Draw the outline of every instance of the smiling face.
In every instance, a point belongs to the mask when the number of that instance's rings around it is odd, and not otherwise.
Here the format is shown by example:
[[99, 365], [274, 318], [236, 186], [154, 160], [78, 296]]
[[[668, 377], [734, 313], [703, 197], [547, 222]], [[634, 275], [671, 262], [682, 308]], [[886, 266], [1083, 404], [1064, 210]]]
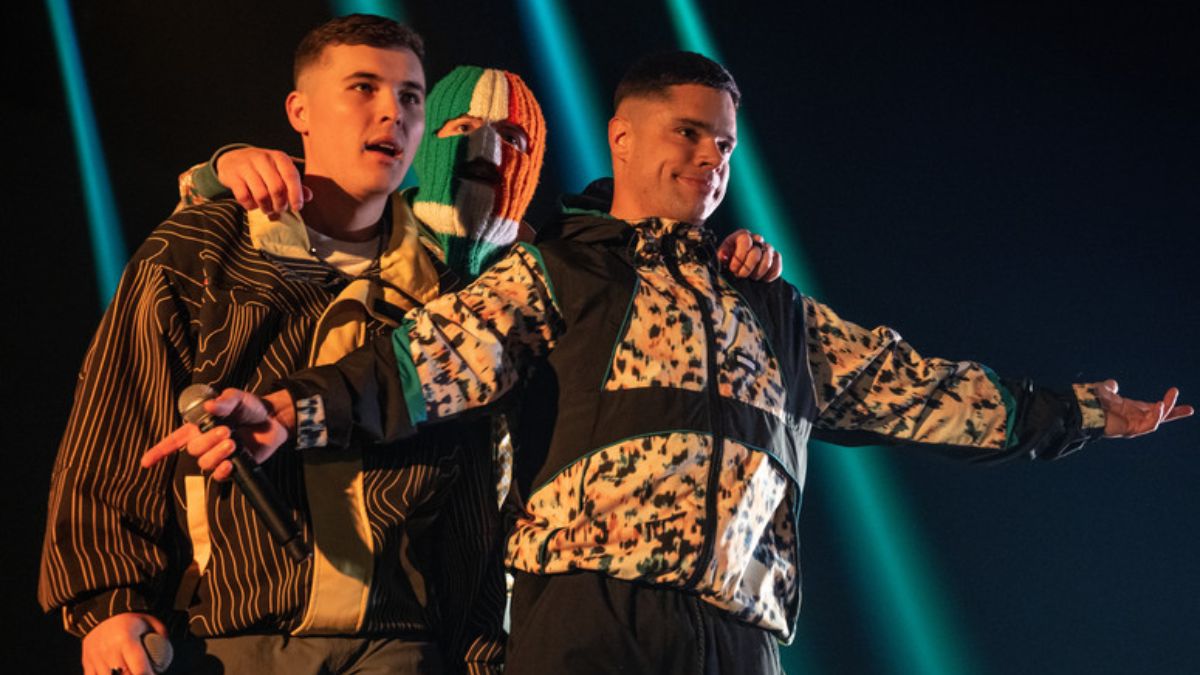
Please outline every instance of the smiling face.
[[667, 87], [663, 94], [632, 96], [622, 101], [609, 125], [609, 141], [613, 159], [614, 183], [613, 216], [631, 222], [653, 217], [703, 224], [724, 198], [729, 176], [729, 161], [736, 143], [736, 108], [730, 95], [724, 91], [699, 84], [681, 84]]
[[424, 131], [424, 106], [425, 84], [423, 68], [417, 55], [407, 48], [379, 48], [363, 45], [336, 44], [325, 47], [320, 57], [299, 75], [296, 91], [289, 95], [287, 102], [289, 120], [303, 138], [306, 174], [330, 179], [349, 195], [361, 201], [385, 197], [398, 187], [411, 163]]

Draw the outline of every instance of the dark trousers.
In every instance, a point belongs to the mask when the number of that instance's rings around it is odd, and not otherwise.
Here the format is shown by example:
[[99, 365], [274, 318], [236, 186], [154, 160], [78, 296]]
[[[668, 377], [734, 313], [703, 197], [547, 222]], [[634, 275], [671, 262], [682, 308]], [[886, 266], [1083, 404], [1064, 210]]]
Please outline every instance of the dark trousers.
[[693, 595], [673, 590], [617, 580], [596, 573], [580, 573], [543, 576], [516, 574], [511, 612], [511, 629], [506, 658], [506, 675], [581, 675], [621, 673], [653, 675], [675, 674], [714, 675], [782, 675], [777, 641], [770, 633], [732, 618]]
[[181, 640], [176, 646], [175, 659], [167, 674], [208, 675], [265, 675], [273, 673], [292, 675], [439, 675], [445, 672], [436, 646], [432, 643], [393, 638], [319, 637], [292, 637], [281, 635], [247, 635], [231, 637]]

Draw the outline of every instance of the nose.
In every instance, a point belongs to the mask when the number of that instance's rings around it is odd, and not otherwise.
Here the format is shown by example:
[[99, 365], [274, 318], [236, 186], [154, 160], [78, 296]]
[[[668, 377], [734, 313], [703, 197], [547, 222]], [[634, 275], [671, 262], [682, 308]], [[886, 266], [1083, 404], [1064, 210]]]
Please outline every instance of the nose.
[[699, 142], [694, 159], [699, 167], [718, 167], [724, 162], [726, 158], [723, 152], [719, 148], [715, 139], [709, 138]]
[[379, 110], [380, 120], [385, 123], [400, 125], [404, 124], [404, 109], [397, 96], [380, 96]]

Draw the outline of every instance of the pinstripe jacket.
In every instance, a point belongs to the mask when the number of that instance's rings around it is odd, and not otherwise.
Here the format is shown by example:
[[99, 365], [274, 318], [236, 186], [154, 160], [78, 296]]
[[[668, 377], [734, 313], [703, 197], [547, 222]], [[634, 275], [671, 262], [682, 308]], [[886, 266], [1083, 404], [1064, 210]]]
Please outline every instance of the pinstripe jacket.
[[[129, 610], [186, 617], [191, 633], [202, 636], [260, 633], [387, 635], [439, 641], [454, 672], [489, 672], [502, 656], [504, 592], [494, 474], [488, 452], [491, 430], [486, 422], [452, 425], [400, 443], [340, 448], [305, 460], [295, 452], [278, 453], [263, 467], [318, 556], [298, 565], [280, 551], [238, 490], [208, 481], [186, 453], [146, 471], [137, 466], [141, 452], [180, 423], [174, 404], [179, 391], [194, 381], [267, 393], [285, 375], [312, 362], [314, 338], [334, 299], [346, 295], [349, 281], [277, 232], [253, 235], [245, 212], [229, 200], [183, 209], [157, 228], [135, 253], [84, 360], [72, 410], [53, 472], [38, 597], [45, 610], [62, 609], [66, 629], [80, 636], [111, 615]], [[391, 203], [393, 231], [380, 274], [387, 282], [389, 264], [401, 266], [399, 297], [420, 300], [441, 291], [449, 278], [421, 244], [413, 245], [417, 226], [402, 195]], [[391, 306], [370, 295], [366, 334], [377, 334], [413, 303]], [[314, 590], [318, 576], [323, 587], [347, 591], [331, 599]], [[403, 248], [410, 259], [394, 259]]]

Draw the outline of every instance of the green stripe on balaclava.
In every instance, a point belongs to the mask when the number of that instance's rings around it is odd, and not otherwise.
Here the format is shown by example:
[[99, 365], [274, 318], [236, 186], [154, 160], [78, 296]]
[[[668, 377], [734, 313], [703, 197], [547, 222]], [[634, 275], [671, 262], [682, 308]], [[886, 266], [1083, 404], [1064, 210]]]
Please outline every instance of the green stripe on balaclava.
[[454, 168], [464, 153], [467, 138], [460, 136], [438, 138], [437, 133], [447, 121], [467, 113], [475, 87], [484, 72], [483, 68], [475, 66], [458, 66], [433, 87], [426, 101], [426, 126], [420, 147], [414, 157], [413, 166], [418, 176], [419, 186], [413, 201], [425, 201], [449, 206], [454, 204]]

